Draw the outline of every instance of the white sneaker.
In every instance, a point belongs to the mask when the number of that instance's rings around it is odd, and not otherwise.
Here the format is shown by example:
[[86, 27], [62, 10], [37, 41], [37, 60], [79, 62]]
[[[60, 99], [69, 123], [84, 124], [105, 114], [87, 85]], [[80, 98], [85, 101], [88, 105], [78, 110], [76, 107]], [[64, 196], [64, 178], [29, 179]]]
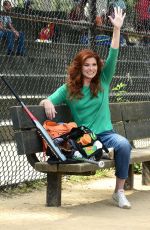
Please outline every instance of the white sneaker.
[[118, 192], [117, 193], [113, 193], [112, 197], [113, 199], [117, 204], [120, 208], [129, 209], [131, 208], [131, 205], [127, 199], [124, 193], [124, 192], [123, 188], [122, 190], [118, 190]]

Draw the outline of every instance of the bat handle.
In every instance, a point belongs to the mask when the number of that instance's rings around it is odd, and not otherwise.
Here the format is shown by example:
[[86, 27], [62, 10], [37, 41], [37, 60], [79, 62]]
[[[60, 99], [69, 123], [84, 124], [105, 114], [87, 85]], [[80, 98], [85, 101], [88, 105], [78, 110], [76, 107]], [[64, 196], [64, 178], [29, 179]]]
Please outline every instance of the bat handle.
[[102, 168], [106, 165], [105, 164], [104, 161], [99, 161], [98, 164], [99, 167]]
[[20, 99], [11, 86], [8, 82], [4, 77], [5, 76], [1, 76], [1, 78], [3, 81], [8, 87], [13, 94], [19, 102], [22, 106], [22, 101]]

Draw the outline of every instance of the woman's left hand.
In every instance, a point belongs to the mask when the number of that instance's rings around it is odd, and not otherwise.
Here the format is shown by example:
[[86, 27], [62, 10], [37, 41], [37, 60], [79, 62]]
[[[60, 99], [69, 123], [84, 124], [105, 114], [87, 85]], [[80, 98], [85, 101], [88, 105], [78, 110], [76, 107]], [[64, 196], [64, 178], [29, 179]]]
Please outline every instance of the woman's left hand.
[[114, 17], [110, 16], [108, 16], [112, 24], [115, 28], [120, 29], [122, 27], [124, 20], [124, 19], [126, 15], [126, 13], [123, 14], [123, 12], [121, 8], [119, 6], [118, 8], [114, 7]]

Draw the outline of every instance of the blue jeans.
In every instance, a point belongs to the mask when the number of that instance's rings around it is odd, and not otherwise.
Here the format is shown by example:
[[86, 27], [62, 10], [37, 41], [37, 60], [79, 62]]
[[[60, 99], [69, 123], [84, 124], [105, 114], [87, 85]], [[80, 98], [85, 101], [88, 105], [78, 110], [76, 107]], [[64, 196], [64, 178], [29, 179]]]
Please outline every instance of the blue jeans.
[[[0, 41], [2, 38], [6, 38], [7, 44], [7, 52], [8, 54], [12, 53], [14, 49], [15, 37], [14, 33], [13, 32], [8, 30], [4, 31], [0, 30]], [[23, 55], [25, 50], [24, 44], [25, 38], [24, 34], [23, 32], [19, 32], [19, 35], [17, 48], [16, 53], [20, 55]]]
[[116, 133], [115, 131], [111, 130], [110, 130], [97, 135], [98, 139], [108, 148], [113, 147], [114, 149], [115, 155], [114, 153], [115, 167], [116, 169], [115, 174], [118, 178], [122, 179], [126, 179], [128, 176], [129, 163], [130, 159], [131, 150], [131, 146], [128, 140], [124, 137]]

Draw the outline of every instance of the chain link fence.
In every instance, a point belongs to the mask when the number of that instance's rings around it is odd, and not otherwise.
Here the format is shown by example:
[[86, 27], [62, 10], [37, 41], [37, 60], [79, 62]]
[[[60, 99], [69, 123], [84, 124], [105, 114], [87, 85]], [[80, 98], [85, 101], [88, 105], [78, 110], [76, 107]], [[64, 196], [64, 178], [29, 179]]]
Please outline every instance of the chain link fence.
[[[6, 77], [22, 100], [28, 105], [33, 104], [38, 104], [41, 100], [49, 95], [65, 81], [67, 67], [74, 56], [80, 49], [87, 48], [95, 49], [104, 60], [107, 56], [110, 44], [110, 40], [112, 33], [112, 28], [107, 19], [111, 9], [111, 4], [109, 1], [99, 0], [96, 1], [92, 0], [87, 1], [85, 0], [55, 0], [51, 1], [45, 0], [32, 0], [34, 1], [13, 0], [11, 3], [13, 7], [11, 11], [6, 12], [2, 6], [4, 1], [1, 1], [1, 12], [0, 21], [6, 15], [10, 17], [14, 26], [17, 31], [22, 31], [25, 37], [25, 53], [21, 56], [14, 55], [19, 45], [17, 40], [14, 41], [13, 49], [13, 53], [8, 55], [8, 36], [6, 40], [1, 34], [0, 28], [0, 75]], [[137, 1], [126, 1], [126, 6], [125, 10], [127, 14], [124, 26], [122, 30], [120, 42], [120, 50], [116, 72], [111, 86], [110, 97], [110, 102], [127, 101], [145, 101], [150, 100], [150, 47], [149, 43], [150, 39], [150, 34], [143, 20], [143, 25], [138, 23], [136, 7]], [[43, 178], [44, 174], [36, 172], [28, 163], [25, 156], [18, 156], [14, 136], [9, 108], [18, 104], [0, 78], [0, 189], [4, 189], [13, 184]], [[113, 1], [117, 3], [122, 1]], [[141, 26], [139, 30], [138, 24]]]

